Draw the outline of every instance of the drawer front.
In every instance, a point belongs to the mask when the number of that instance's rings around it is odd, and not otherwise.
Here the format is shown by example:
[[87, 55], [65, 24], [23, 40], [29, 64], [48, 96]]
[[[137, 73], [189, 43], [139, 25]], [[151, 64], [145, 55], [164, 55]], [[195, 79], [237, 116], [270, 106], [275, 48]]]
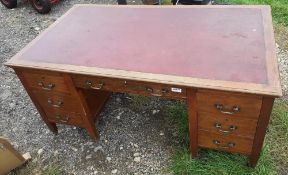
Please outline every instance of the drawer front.
[[48, 108], [49, 110], [58, 111], [69, 111], [78, 112], [82, 114], [84, 113], [84, 109], [81, 104], [80, 101], [77, 101], [77, 98], [73, 96], [64, 94], [52, 93], [43, 92], [39, 91], [33, 91], [34, 94], [39, 102], [43, 108]]
[[226, 136], [219, 134], [214, 133], [202, 130], [200, 130], [198, 136], [198, 143], [200, 147], [210, 148], [213, 149], [225, 151], [230, 152], [239, 153], [248, 155], [251, 153], [253, 142], [253, 140], [251, 139], [241, 137], [233, 136]]
[[75, 85], [77, 87], [89, 89], [104, 90], [118, 92], [131, 93], [143, 95], [148, 96], [154, 96], [165, 97], [169, 98], [182, 99], [186, 98], [186, 88], [180, 87], [179, 86], [165, 85], [153, 83], [134, 81], [117, 79], [102, 77], [95, 77], [79, 75], [73, 75], [72, 78]]
[[69, 112], [58, 110], [51, 110], [50, 108], [46, 108], [44, 109], [48, 118], [48, 120], [57, 123], [59, 123], [71, 125], [82, 127], [84, 126], [83, 121], [83, 120], [80, 113], [74, 112]]
[[141, 94], [146, 96], [150, 96], [163, 97], [177, 99], [185, 99], [186, 97], [186, 88], [178, 86], [169, 85], [152, 83], [143, 82], [133, 81], [125, 81], [124, 91], [128, 93]]
[[27, 83], [31, 88], [43, 91], [52, 92], [67, 93], [65, 94], [69, 93], [69, 90], [66, 84], [63, 75], [62, 77], [60, 73], [53, 73], [42, 71], [26, 71], [22, 73]]
[[201, 130], [207, 130], [207, 131], [216, 133], [229, 136], [230, 135], [236, 135], [253, 139], [255, 134], [257, 124], [257, 120], [253, 120], [248, 118], [244, 118], [219, 114], [200, 112], [198, 114], [198, 128]]
[[262, 103], [262, 98], [257, 96], [251, 95], [252, 96], [232, 93], [228, 93], [222, 92], [224, 93], [216, 92], [201, 92], [201, 91], [197, 93], [197, 107], [198, 111], [202, 112], [206, 112], [218, 114], [221, 114], [229, 116], [238, 116], [250, 118], [258, 119]]

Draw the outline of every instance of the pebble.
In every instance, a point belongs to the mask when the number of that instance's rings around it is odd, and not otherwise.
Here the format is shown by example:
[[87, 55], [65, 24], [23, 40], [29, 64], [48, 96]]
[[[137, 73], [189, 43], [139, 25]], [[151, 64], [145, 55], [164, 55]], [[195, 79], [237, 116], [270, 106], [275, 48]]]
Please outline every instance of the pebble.
[[34, 29], [37, 31], [41, 30], [40, 29], [40, 27], [35, 27]]
[[86, 156], [86, 160], [89, 159], [93, 158], [92, 157], [92, 155], [90, 154]]
[[101, 147], [103, 146], [98, 146], [94, 148], [94, 152], [100, 151], [104, 152], [103, 148]]
[[134, 160], [136, 162], [140, 162], [141, 158], [139, 157], [135, 157]]
[[112, 174], [116, 174], [118, 170], [116, 169], [115, 169], [111, 171]]
[[137, 152], [132, 155], [135, 157], [141, 156], [140, 155], [140, 153]]
[[163, 136], [164, 134], [164, 132], [162, 130], [160, 133], [160, 136]]
[[77, 148], [73, 147], [70, 148], [75, 152], [79, 151], [78, 150]]
[[159, 113], [160, 110], [153, 110], [152, 113], [154, 115], [158, 113]]
[[43, 149], [42, 148], [37, 151], [38, 155], [41, 155], [43, 153]]
[[111, 157], [106, 157], [106, 159], [109, 163], [111, 161]]

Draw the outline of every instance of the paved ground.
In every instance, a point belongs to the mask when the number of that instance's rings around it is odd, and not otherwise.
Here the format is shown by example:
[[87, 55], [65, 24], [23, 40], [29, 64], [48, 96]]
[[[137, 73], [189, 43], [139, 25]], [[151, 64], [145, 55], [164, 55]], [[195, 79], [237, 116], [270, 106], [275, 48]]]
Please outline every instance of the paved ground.
[[[96, 143], [91, 140], [85, 130], [77, 128], [67, 127], [62, 125], [59, 129], [59, 135], [55, 136], [51, 133], [40, 119], [39, 115], [30, 100], [13, 71], [8, 68], [3, 66], [3, 63], [16, 53], [70, 8], [73, 4], [84, 3], [116, 4], [116, 1], [78, 0], [64, 0], [54, 7], [49, 15], [39, 15], [27, 4], [20, 2], [18, 8], [13, 10], [9, 10], [0, 5], [0, 121], [0, 135], [8, 137], [18, 150], [23, 153], [30, 152], [33, 158], [32, 163], [41, 168], [47, 168], [47, 165], [54, 163], [63, 167], [67, 174], [109, 174], [113, 173], [118, 174], [168, 174], [167, 167], [169, 164], [169, 159], [175, 150], [173, 145], [177, 145], [177, 141], [175, 133], [175, 127], [164, 112], [166, 106], [176, 102], [154, 98], [145, 101], [139, 107], [135, 107], [134, 102], [127, 94], [114, 94], [101, 115], [101, 119], [97, 125], [100, 131], [101, 139]], [[287, 52], [278, 50], [283, 89], [287, 95], [288, 61]], [[25, 168], [18, 171], [18, 174], [25, 174]], [[141, 2], [128, 2], [131, 4], [138, 4]], [[27, 171], [26, 174], [31, 173]]]

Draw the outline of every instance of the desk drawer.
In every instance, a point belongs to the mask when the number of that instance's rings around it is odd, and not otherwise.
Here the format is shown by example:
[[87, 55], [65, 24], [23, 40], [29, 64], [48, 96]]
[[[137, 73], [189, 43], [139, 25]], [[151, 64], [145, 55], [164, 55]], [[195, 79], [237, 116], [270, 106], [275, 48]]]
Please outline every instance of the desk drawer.
[[127, 81], [129, 80], [125, 81], [124, 90], [125, 92], [130, 93], [139, 94], [147, 96], [151, 96], [162, 97], [177, 99], [185, 99], [186, 97], [186, 88], [178, 86], [169, 85], [152, 83], [145, 82], [131, 81]]
[[48, 108], [46, 108], [45, 111], [49, 121], [56, 122], [54, 123], [59, 123], [71, 125], [82, 127], [84, 126], [83, 121], [83, 120], [80, 113], [74, 112], [69, 112], [58, 110], [52, 110]]
[[23, 71], [23, 75], [27, 83], [31, 88], [43, 91], [51, 92], [68, 93], [69, 93], [69, 90], [65, 82], [64, 78], [60, 73], [41, 71]]
[[251, 139], [241, 137], [231, 136], [226, 136], [219, 134], [214, 133], [202, 130], [200, 130], [198, 136], [198, 143], [200, 147], [210, 148], [213, 149], [231, 152], [240, 153], [248, 155], [251, 153], [253, 142], [253, 140]]
[[73, 75], [72, 78], [75, 85], [77, 87], [88, 89], [104, 90], [116, 92], [120, 92], [138, 94], [148, 96], [154, 96], [165, 97], [169, 98], [182, 99], [186, 98], [186, 88], [176, 86], [161, 84], [145, 82], [126, 80], [117, 79], [102, 77], [95, 77], [80, 75]]
[[48, 108], [49, 110], [58, 111], [69, 111], [78, 112], [82, 114], [83, 114], [84, 110], [81, 105], [80, 101], [77, 101], [77, 98], [73, 96], [64, 94], [54, 93], [50, 93], [38, 91], [33, 91], [34, 94], [39, 102], [43, 108]]
[[245, 95], [233, 93], [206, 91], [199, 91], [197, 94], [197, 108], [199, 112], [207, 112], [211, 113], [220, 114], [233, 117], [234, 116], [238, 116], [257, 119], [259, 115], [262, 103], [262, 98], [254, 95], [248, 96], [250, 95]]
[[255, 134], [257, 124], [257, 120], [253, 120], [248, 118], [237, 117], [233, 117], [225, 115], [219, 114], [200, 112], [198, 114], [198, 128], [201, 130], [207, 130], [207, 131], [229, 136], [230, 135], [236, 135], [253, 139]]

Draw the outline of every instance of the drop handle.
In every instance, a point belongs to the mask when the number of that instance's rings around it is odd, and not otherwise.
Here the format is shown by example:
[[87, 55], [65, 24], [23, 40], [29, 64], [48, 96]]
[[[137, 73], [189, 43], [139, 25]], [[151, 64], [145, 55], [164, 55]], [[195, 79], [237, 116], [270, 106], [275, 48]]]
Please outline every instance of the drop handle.
[[37, 85], [38, 83], [38, 87], [39, 86], [44, 90], [48, 90], [49, 91], [53, 90], [53, 89], [55, 86], [56, 85], [52, 83], [48, 83], [48, 84], [46, 87], [43, 82], [44, 81], [38, 81]]
[[58, 102], [54, 104], [52, 100], [49, 98], [48, 101], [49, 104], [54, 107], [59, 108], [63, 106], [64, 102], [59, 100]]
[[219, 122], [215, 123], [215, 128], [220, 132], [225, 134], [229, 134], [235, 131], [238, 127], [235, 125], [231, 125], [228, 130], [224, 130], [222, 127], [221, 123], [217, 123]]
[[222, 149], [230, 149], [236, 146], [237, 145], [233, 142], [228, 142], [227, 144], [221, 145], [221, 142], [218, 140], [213, 140], [213, 144], [214, 144], [218, 147]]
[[240, 112], [240, 106], [236, 105], [233, 106], [232, 109], [231, 109], [227, 111], [224, 110], [224, 105], [222, 104], [215, 103], [217, 104], [214, 105], [217, 110], [224, 114], [231, 115], [235, 113], [236, 112]]
[[60, 115], [56, 115], [55, 118], [59, 121], [63, 123], [67, 123], [69, 120], [70, 119], [69, 116], [63, 116], [63, 117]]
[[169, 92], [169, 90], [163, 88], [163, 90], [162, 88], [160, 92], [162, 93], [154, 93], [154, 90], [152, 88], [148, 87], [146, 87], [146, 91], [147, 91], [153, 96], [159, 97], [164, 96], [162, 95]]
[[100, 81], [101, 82], [95, 85], [93, 85], [93, 83], [91, 81], [87, 80], [86, 83], [91, 89], [100, 90], [103, 88], [104, 84], [104, 82]]

